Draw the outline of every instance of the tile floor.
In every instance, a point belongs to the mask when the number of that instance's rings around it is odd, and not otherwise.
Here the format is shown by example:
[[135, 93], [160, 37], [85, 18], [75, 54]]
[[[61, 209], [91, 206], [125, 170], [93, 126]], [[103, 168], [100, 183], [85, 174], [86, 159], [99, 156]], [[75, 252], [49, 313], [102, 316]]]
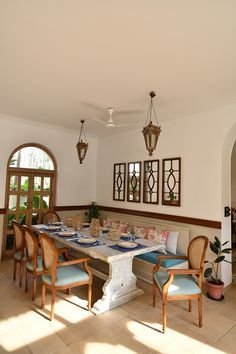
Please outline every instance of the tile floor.
[[[152, 297], [150, 287], [144, 284], [145, 294], [130, 302], [98, 316], [94, 316], [86, 310], [86, 298], [87, 292], [85, 287], [75, 289], [70, 296], [58, 292], [55, 310], [55, 319], [51, 323], [48, 319], [50, 299], [48, 295], [45, 310], [40, 310], [40, 281], [39, 281], [36, 302], [32, 303], [30, 293], [26, 294], [22, 288], [12, 281], [12, 261], [5, 260], [0, 263], [0, 353], [6, 353], [65, 354], [69, 353], [90, 354], [152, 354], [157, 353], [168, 354], [177, 353], [186, 354], [191, 353], [206, 354], [235, 353], [236, 323], [236, 282], [225, 290], [225, 300], [220, 302], [213, 301], [204, 296], [203, 307], [203, 328], [198, 328], [196, 324], [197, 320], [197, 311], [194, 305], [192, 313], [187, 313], [187, 302], [173, 302], [168, 304], [167, 330], [165, 336], [161, 332], [161, 307], [152, 308]], [[93, 302], [101, 295], [102, 282], [95, 278], [93, 289]]]

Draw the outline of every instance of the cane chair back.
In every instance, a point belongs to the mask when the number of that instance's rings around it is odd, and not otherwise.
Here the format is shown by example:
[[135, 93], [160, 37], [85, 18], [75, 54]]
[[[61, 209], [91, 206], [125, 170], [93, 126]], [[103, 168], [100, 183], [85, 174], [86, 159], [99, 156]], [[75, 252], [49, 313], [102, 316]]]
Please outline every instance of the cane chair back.
[[[167, 316], [166, 311], [166, 306], [168, 301], [183, 300], [188, 300], [189, 306], [189, 311], [193, 310], [191, 302], [195, 298], [198, 302], [198, 316], [199, 320], [198, 323], [199, 327], [202, 327], [202, 286], [203, 268], [207, 246], [209, 241], [206, 236], [196, 236], [190, 243], [188, 249], [188, 255], [186, 256], [168, 255], [158, 256], [158, 262], [153, 270], [153, 306], [156, 307], [156, 290], [157, 288], [162, 298], [162, 318], [163, 332], [165, 332], [166, 326], [166, 320]], [[187, 260], [189, 265], [188, 269], [168, 269], [164, 272], [161, 268], [161, 262], [165, 259], [183, 259]]]
[[47, 224], [60, 221], [60, 217], [56, 212], [52, 211], [47, 211], [43, 213], [40, 218], [40, 223], [43, 224]]
[[50, 319], [52, 320], [54, 317], [55, 295], [57, 290], [68, 290], [69, 294], [71, 288], [76, 287], [83, 285], [88, 285], [88, 308], [90, 311], [91, 305], [92, 281], [92, 275], [87, 263], [90, 260], [87, 257], [83, 258], [64, 261], [61, 261], [61, 257], [59, 257], [59, 249], [57, 249], [55, 244], [55, 240], [51, 239], [47, 234], [41, 233], [39, 237], [41, 245], [43, 262], [42, 263], [43, 267], [42, 286], [42, 300], [41, 307], [43, 308], [45, 304], [45, 296], [46, 288], [51, 291], [51, 308]]
[[201, 237], [195, 237], [190, 243], [188, 248], [188, 252], [189, 268], [192, 269], [203, 269], [204, 262], [206, 251], [206, 242], [205, 238]]
[[43, 237], [45, 236], [41, 235], [40, 240], [43, 258], [43, 266], [44, 274], [52, 272], [56, 269], [56, 266], [58, 262], [58, 251], [56, 246], [53, 240], [48, 237]]
[[16, 279], [17, 264], [19, 264], [20, 269], [19, 280], [19, 284], [20, 288], [22, 285], [23, 273], [26, 259], [25, 256], [25, 244], [24, 231], [22, 225], [20, 225], [17, 221], [13, 220], [12, 222], [14, 234], [14, 242], [13, 246], [14, 252], [14, 256], [13, 277], [13, 281], [17, 280]]

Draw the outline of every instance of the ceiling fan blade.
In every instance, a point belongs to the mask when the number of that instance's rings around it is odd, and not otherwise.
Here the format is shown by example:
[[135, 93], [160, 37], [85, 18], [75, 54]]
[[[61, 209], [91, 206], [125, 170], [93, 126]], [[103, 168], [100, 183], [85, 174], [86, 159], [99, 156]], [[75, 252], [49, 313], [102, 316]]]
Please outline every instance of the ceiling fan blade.
[[114, 121], [110, 120], [109, 121], [105, 123], [105, 126], [109, 128], [113, 128], [116, 127], [116, 123], [115, 125]]
[[134, 126], [139, 127], [140, 124], [141, 126], [141, 122], [136, 122], [138, 123], [133, 123], [119, 124], [115, 126], [119, 128], [124, 127], [129, 127]]
[[117, 110], [116, 114], [117, 116], [122, 115], [128, 115], [144, 113], [144, 111], [140, 110]]
[[100, 123], [101, 124], [105, 125], [106, 123], [106, 122], [100, 119], [94, 117], [90, 118]]

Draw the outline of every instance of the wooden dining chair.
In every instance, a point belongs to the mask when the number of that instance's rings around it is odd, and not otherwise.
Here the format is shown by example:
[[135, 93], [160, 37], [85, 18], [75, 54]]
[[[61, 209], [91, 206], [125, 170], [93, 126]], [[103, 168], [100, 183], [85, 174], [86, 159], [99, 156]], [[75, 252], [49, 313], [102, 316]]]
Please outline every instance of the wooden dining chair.
[[27, 226], [23, 226], [25, 238], [26, 250], [26, 266], [25, 287], [25, 292], [28, 292], [29, 277], [29, 273], [31, 273], [33, 277], [33, 282], [32, 301], [34, 301], [36, 297], [36, 293], [37, 277], [41, 276], [43, 271], [42, 264], [42, 258], [39, 251], [39, 245], [38, 238], [31, 229], [30, 230]]
[[54, 314], [55, 296], [57, 290], [65, 290], [69, 289], [83, 285], [88, 285], [88, 309], [91, 309], [92, 281], [92, 274], [87, 264], [90, 259], [87, 257], [65, 261], [60, 261], [59, 256], [58, 250], [55, 244], [55, 241], [42, 232], [39, 236], [42, 250], [43, 267], [42, 286], [42, 300], [41, 307], [44, 308], [45, 302], [45, 298], [46, 288], [51, 291], [51, 307], [50, 320], [54, 319]]
[[[198, 315], [199, 319], [198, 323], [199, 327], [202, 327], [202, 291], [203, 269], [206, 251], [209, 241], [206, 236], [197, 236], [189, 243], [187, 256], [165, 255], [158, 256], [158, 262], [153, 270], [153, 307], [156, 307], [156, 289], [158, 289], [162, 299], [162, 317], [163, 333], [165, 333], [166, 325], [166, 316], [167, 318], [166, 307], [168, 301], [183, 300], [188, 300], [189, 306], [188, 305], [189, 313], [192, 309], [192, 299], [196, 299], [198, 303]], [[161, 264], [164, 259], [184, 259], [188, 261], [188, 269], [167, 269], [166, 271], [160, 270]]]
[[57, 222], [60, 221], [60, 216], [54, 211], [50, 210], [45, 212], [40, 216], [39, 224], [40, 223], [41, 224], [48, 224], [53, 222]]
[[13, 281], [15, 281], [16, 280], [17, 264], [19, 264], [20, 271], [19, 274], [19, 286], [22, 287], [22, 285], [23, 273], [26, 260], [25, 249], [25, 245], [24, 230], [21, 224], [20, 225], [17, 221], [13, 220], [12, 222], [14, 234], [14, 241], [13, 246], [14, 252], [14, 256], [13, 277]]

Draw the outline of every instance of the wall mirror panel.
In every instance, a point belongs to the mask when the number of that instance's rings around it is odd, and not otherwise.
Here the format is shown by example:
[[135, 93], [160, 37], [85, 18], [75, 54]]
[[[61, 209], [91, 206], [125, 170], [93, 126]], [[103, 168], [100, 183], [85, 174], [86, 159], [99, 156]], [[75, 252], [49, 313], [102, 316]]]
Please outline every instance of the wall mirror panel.
[[127, 201], [130, 202], [135, 202], [139, 203], [140, 202], [141, 190], [141, 162], [131, 162], [129, 163], [128, 164], [128, 169], [127, 188]]
[[143, 202], [145, 203], [154, 204], [158, 204], [159, 198], [159, 160], [150, 160], [148, 161], [144, 161], [143, 183]]
[[171, 158], [167, 159], [163, 159], [162, 164], [162, 205], [180, 206], [181, 188], [181, 158]]
[[118, 164], [114, 164], [113, 181], [113, 200], [122, 201], [126, 200], [125, 199], [125, 195], [126, 177], [126, 164], [124, 163], [116, 163]]

